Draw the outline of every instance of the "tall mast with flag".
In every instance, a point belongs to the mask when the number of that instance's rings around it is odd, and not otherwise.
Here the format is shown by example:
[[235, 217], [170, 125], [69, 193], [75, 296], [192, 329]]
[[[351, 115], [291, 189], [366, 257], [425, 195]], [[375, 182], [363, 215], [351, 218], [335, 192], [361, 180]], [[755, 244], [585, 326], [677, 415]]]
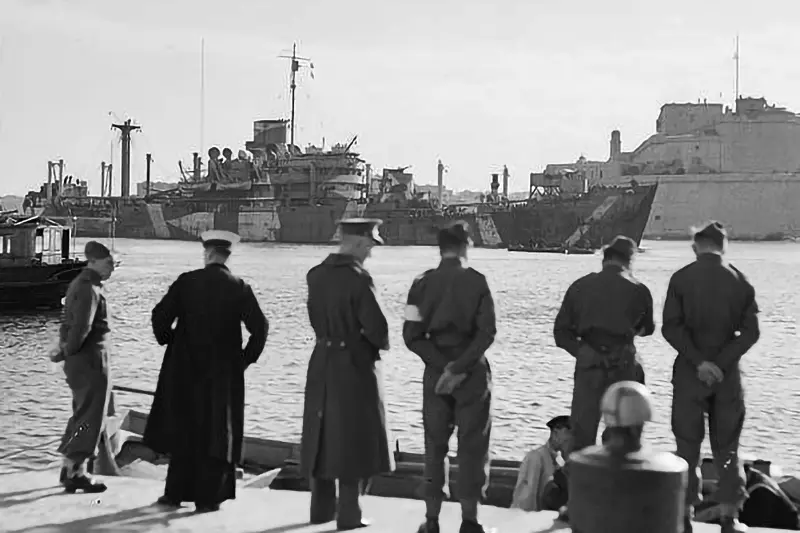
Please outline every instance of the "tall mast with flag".
[[292, 60], [291, 61], [290, 90], [291, 96], [290, 140], [290, 144], [295, 145], [295, 103], [296, 81], [296, 75], [301, 66], [308, 66], [310, 70], [311, 76], [313, 79], [313, 64], [310, 59], [297, 56], [296, 51], [296, 43], [293, 43], [292, 56], [283, 55], [278, 57]]
[[739, 91], [739, 68], [740, 64], [739, 45], [739, 36], [737, 33], [735, 41], [735, 51], [733, 57], [735, 64], [735, 92], [734, 107], [740, 96]]

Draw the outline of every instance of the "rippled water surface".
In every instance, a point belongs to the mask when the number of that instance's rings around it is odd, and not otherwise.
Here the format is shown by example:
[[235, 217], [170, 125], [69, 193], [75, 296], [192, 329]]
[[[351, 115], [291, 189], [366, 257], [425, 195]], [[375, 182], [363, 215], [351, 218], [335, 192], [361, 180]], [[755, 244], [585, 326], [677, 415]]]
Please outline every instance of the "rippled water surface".
[[[519, 459], [524, 451], [546, 439], [545, 421], [554, 415], [568, 413], [572, 380], [572, 358], [554, 346], [550, 328], [563, 294], [570, 282], [600, 265], [598, 256], [567, 256], [474, 249], [470, 264], [487, 276], [495, 296], [498, 318], [498, 338], [488, 355], [495, 375], [493, 448], [497, 456]], [[796, 336], [800, 286], [800, 245], [785, 243], [732, 244], [728, 258], [748, 275], [756, 287], [761, 309], [762, 336], [759, 344], [745, 358], [748, 415], [743, 442], [743, 450], [774, 461], [791, 471], [800, 472], [800, 450], [794, 436], [800, 434], [800, 399]], [[261, 360], [248, 371], [246, 432], [250, 435], [299, 441], [305, 373], [313, 339], [305, 310], [305, 273], [334, 249], [326, 247], [241, 244], [232, 259], [231, 269], [251, 283], [271, 324], [269, 340]], [[56, 336], [59, 314], [0, 316], [0, 472], [47, 465], [58, 457], [53, 452], [69, 413], [70, 397], [60, 368], [45, 358]], [[151, 309], [178, 274], [201, 265], [201, 249], [195, 242], [117, 240], [114, 245], [123, 263], [106, 286], [112, 320], [114, 348], [111, 356], [115, 383], [154, 390], [162, 353], [152, 337], [149, 321]], [[407, 291], [414, 276], [438, 263], [438, 254], [435, 248], [379, 248], [367, 266], [375, 278], [383, 308], [390, 322], [392, 350], [383, 356], [389, 424], [404, 449], [421, 450], [421, 361], [403, 346], [401, 335], [402, 314]], [[666, 450], [674, 446], [669, 427], [670, 377], [674, 354], [659, 334], [638, 342], [656, 403], [656, 417], [648, 432]], [[637, 276], [652, 289], [658, 318], [670, 273], [693, 259], [687, 243], [647, 242], [635, 266]], [[148, 410], [150, 398], [122, 393], [117, 396], [118, 405]]]

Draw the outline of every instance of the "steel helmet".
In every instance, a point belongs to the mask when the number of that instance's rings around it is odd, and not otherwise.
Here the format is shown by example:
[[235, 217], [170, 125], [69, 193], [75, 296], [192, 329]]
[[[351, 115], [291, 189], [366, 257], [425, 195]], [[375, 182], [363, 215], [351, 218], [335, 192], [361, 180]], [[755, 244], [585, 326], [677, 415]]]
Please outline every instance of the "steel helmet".
[[643, 384], [633, 381], [621, 381], [610, 386], [605, 393], [601, 401], [601, 411], [606, 427], [630, 427], [641, 426], [652, 419], [652, 405], [649, 391]]

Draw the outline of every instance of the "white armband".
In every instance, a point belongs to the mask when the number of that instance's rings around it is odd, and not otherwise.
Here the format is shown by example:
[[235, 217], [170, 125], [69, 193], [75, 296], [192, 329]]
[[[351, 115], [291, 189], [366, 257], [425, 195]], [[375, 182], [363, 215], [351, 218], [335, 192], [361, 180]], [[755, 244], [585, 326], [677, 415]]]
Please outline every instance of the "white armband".
[[404, 315], [404, 320], [411, 322], [422, 322], [422, 317], [417, 306], [410, 305], [406, 305]]

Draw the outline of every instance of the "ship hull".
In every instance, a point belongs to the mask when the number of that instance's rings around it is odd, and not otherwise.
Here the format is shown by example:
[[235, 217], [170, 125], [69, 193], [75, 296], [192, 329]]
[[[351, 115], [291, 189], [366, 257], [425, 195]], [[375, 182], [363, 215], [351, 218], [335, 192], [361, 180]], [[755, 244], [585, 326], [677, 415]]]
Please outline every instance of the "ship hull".
[[797, 240], [800, 236], [800, 175], [783, 173], [757, 174], [732, 173], [722, 174], [635, 176], [639, 183], [658, 183], [658, 189], [644, 233], [646, 239], [684, 240], [689, 238], [689, 228], [709, 220], [718, 220], [724, 224], [731, 240], [763, 241]]
[[88, 238], [107, 238], [112, 236], [124, 238], [196, 240], [205, 231], [212, 229], [228, 230], [239, 234], [244, 242], [272, 242], [306, 244], [329, 244], [336, 239], [336, 221], [342, 218], [362, 216], [380, 218], [384, 221], [381, 230], [387, 245], [436, 245], [436, 230], [452, 220], [464, 220], [471, 225], [475, 246], [505, 248], [511, 245], [537, 243], [547, 246], [567, 246], [571, 248], [597, 248], [621, 233], [640, 242], [649, 215], [656, 187], [650, 186], [631, 190], [620, 188], [598, 189], [578, 199], [545, 199], [530, 206], [517, 207], [510, 210], [494, 210], [482, 204], [470, 212], [447, 216], [422, 210], [392, 208], [382, 204], [364, 204], [353, 201], [343, 201], [329, 205], [288, 207], [273, 205], [257, 205], [251, 200], [228, 200], [221, 202], [204, 202], [180, 200], [162, 203], [148, 203], [134, 200], [119, 204], [112, 217], [110, 212], [106, 217], [84, 216], [81, 207], [72, 206], [69, 213], [54, 211], [44, 213], [57, 220], [75, 224], [76, 235]]
[[56, 265], [46, 265], [7, 267], [0, 269], [0, 310], [19, 310], [34, 309], [43, 307], [52, 308], [59, 308], [71, 281], [79, 275], [86, 262], [72, 262]]

